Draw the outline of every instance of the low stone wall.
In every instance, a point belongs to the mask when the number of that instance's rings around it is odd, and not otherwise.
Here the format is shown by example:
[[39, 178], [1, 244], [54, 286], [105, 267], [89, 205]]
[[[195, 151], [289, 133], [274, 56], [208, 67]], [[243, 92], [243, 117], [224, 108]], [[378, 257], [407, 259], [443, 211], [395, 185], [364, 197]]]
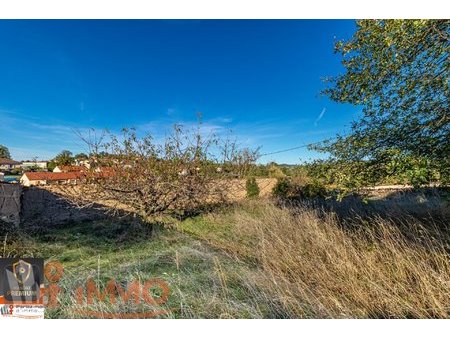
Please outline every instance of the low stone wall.
[[[240, 201], [245, 199], [247, 194], [246, 189], [246, 179], [235, 179], [229, 181], [230, 189], [228, 196], [229, 201]], [[272, 190], [278, 180], [275, 178], [256, 178], [256, 181], [260, 190], [259, 196], [262, 198], [269, 198], [272, 194]]]
[[[71, 223], [103, 219], [109, 217], [104, 207], [110, 207], [109, 203], [104, 203], [84, 208], [78, 208], [70, 203], [63, 195], [65, 190], [57, 186], [33, 187], [23, 187], [17, 184], [0, 183], [0, 220], [17, 225], [37, 227], [51, 227]], [[234, 180], [230, 182], [233, 188], [229, 195], [230, 200], [236, 201], [244, 199], [246, 195], [245, 184], [246, 180]], [[270, 178], [258, 178], [257, 182], [260, 188], [260, 196], [265, 197], [269, 196], [273, 187], [276, 183], [276, 179]], [[131, 211], [123, 208], [119, 212]], [[76, 191], [77, 187], [71, 187]]]
[[79, 208], [70, 203], [68, 200], [61, 196], [45, 189], [33, 187], [23, 189], [21, 204], [21, 224], [25, 226], [35, 226], [50, 227], [70, 223], [96, 220], [108, 217], [105, 210], [97, 206], [83, 208]]
[[36, 187], [25, 188], [17, 184], [12, 184], [0, 183], [0, 219], [5, 222], [23, 226], [44, 227], [51, 227], [74, 222], [92, 221], [109, 217], [104, 208], [100, 208], [100, 206], [94, 206], [86, 208], [78, 208], [60, 195], [42, 188]]

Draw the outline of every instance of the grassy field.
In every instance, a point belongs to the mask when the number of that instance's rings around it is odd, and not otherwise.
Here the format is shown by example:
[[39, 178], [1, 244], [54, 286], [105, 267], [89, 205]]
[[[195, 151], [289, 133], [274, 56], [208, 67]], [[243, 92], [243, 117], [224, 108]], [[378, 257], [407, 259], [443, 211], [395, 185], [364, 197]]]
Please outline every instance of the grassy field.
[[450, 313], [450, 273], [448, 225], [443, 214], [435, 218], [430, 228], [430, 220], [406, 216], [395, 221], [389, 215], [385, 218], [379, 215], [360, 217], [351, 210], [349, 218], [340, 218], [336, 213], [306, 206], [291, 208], [279, 208], [270, 203], [253, 202], [223, 214], [212, 214], [181, 224], [181, 229], [207, 241], [211, 244], [257, 265], [261, 272], [256, 280], [258, 287], [264, 291], [266, 299], [275, 300], [273, 311], [289, 318], [401, 318], [448, 317]]
[[[182, 318], [448, 318], [450, 314], [450, 276], [448, 210], [446, 202], [408, 200], [400, 199], [374, 209], [351, 202], [339, 204], [336, 209], [311, 203], [283, 206], [267, 200], [246, 201], [207, 214], [168, 224], [150, 226], [124, 222], [108, 221], [69, 225], [63, 228], [6, 238], [3, 244], [3, 256], [32, 256], [61, 261], [66, 271], [59, 284], [63, 290], [59, 298], [61, 306], [46, 311], [49, 318], [66, 318], [79, 317], [77, 310], [82, 309], [75, 300], [75, 289], [91, 277], [102, 289], [111, 277], [123, 285], [131, 281], [159, 277], [169, 284], [171, 291], [168, 302], [161, 307], [171, 312], [159, 317]], [[141, 304], [94, 302], [89, 308], [105, 314], [146, 312], [155, 308], [151, 305]]]
[[[171, 293], [165, 308], [173, 309], [170, 314], [162, 317], [187, 318], [253, 318], [274, 317], [269, 306], [265, 307], [261, 301], [252, 284], [253, 274], [258, 272], [243, 262], [239, 262], [227, 254], [208, 245], [204, 242], [182, 232], [172, 229], [157, 228], [152, 231], [141, 227], [135, 228], [113, 222], [95, 222], [76, 225], [19, 240], [7, 240], [3, 250], [5, 256], [27, 256], [46, 257], [48, 261], [58, 260], [64, 267], [64, 275], [59, 284], [63, 289], [60, 299], [61, 306], [46, 312], [49, 318], [66, 318], [79, 317], [76, 312], [80, 307], [76, 304], [74, 292], [77, 286], [83, 285], [88, 278], [92, 278], [102, 288], [110, 278], [123, 282], [153, 278], [162, 278], [170, 285]], [[153, 310], [152, 306], [146, 305], [136, 306], [128, 304], [121, 306], [98, 304], [97, 310], [107, 313], [115, 313], [120, 312], [131, 313]]]

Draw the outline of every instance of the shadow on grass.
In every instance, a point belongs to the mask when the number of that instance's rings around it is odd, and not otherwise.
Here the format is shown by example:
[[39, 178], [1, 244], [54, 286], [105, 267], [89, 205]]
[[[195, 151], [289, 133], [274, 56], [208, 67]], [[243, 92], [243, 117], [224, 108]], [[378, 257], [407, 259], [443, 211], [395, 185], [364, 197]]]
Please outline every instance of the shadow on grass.
[[398, 228], [402, 234], [412, 242], [429, 247], [430, 238], [444, 243], [450, 252], [450, 208], [449, 200], [450, 188], [423, 188], [421, 189], [410, 189], [391, 191], [372, 191], [365, 196], [356, 194], [345, 197], [342, 201], [338, 201], [334, 198], [294, 199], [280, 203], [280, 205], [287, 206], [293, 213], [301, 212], [302, 208], [314, 209], [319, 211], [319, 216], [324, 218], [331, 213], [338, 219], [338, 225], [350, 231], [367, 229], [376, 230], [377, 221], [386, 221]]

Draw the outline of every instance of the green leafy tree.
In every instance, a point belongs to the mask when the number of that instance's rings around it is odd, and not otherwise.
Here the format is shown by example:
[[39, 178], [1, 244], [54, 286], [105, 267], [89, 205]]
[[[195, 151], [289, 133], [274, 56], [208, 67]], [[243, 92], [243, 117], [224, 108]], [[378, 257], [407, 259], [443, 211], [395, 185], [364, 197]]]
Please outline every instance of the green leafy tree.
[[56, 167], [57, 165], [54, 160], [52, 160], [48, 162], [47, 165], [47, 170], [49, 171], [53, 171]]
[[79, 153], [75, 155], [74, 158], [74, 159], [79, 160], [86, 160], [88, 159], [88, 155], [84, 153]]
[[71, 152], [68, 150], [62, 150], [53, 160], [53, 161], [57, 166], [60, 165], [68, 165], [72, 164], [74, 160], [72, 152]]
[[[336, 176], [346, 176], [334, 181], [352, 188], [376, 182], [387, 176], [393, 171], [399, 174], [412, 169], [405, 165], [405, 160], [413, 161], [416, 168], [416, 176], [421, 178], [410, 183], [426, 183], [436, 178], [443, 182], [447, 182], [449, 177], [450, 131], [450, 94], [449, 83], [450, 61], [450, 20], [357, 20], [357, 31], [349, 41], [341, 41], [336, 44], [336, 52], [340, 54], [345, 71], [342, 75], [327, 79], [329, 85], [324, 91], [333, 101], [344, 103], [348, 103], [362, 107], [362, 118], [353, 123], [351, 132], [348, 136], [339, 135], [334, 139], [310, 148], [330, 153]], [[433, 169], [434, 174], [425, 173], [417, 167], [419, 162]]]
[[9, 150], [6, 146], [0, 144], [0, 158], [12, 159], [11, 158], [11, 156]]

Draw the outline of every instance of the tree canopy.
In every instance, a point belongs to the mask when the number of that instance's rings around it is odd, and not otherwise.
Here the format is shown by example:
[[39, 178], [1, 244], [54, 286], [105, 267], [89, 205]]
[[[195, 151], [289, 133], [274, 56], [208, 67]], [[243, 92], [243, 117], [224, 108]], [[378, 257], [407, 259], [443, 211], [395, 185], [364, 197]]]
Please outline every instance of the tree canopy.
[[[123, 129], [120, 136], [109, 132], [102, 133], [101, 140], [90, 136], [95, 132], [79, 133], [80, 138], [86, 143], [86, 147], [91, 150], [89, 156], [90, 168], [85, 170], [83, 179], [87, 184], [78, 185], [79, 190], [75, 191], [69, 187], [60, 187], [71, 197], [73, 202], [80, 206], [92, 205], [92, 201], [105, 200], [109, 201], [109, 209], [120, 210], [124, 212], [136, 213], [145, 219], [154, 221], [169, 216], [183, 217], [205, 209], [213, 204], [226, 203], [236, 191], [235, 187], [239, 184], [240, 180], [247, 177], [258, 157], [258, 151], [239, 147], [235, 141], [212, 134], [206, 136], [201, 133], [201, 121], [197, 128], [187, 129], [180, 125], [175, 125], [171, 133], [166, 135], [163, 140], [157, 140], [151, 135], [138, 136], [135, 129]], [[123, 210], [124, 205], [128, 206], [127, 211]]]
[[74, 158], [74, 159], [79, 160], [86, 160], [88, 159], [88, 155], [84, 153], [79, 153], [75, 155]]
[[11, 158], [11, 156], [9, 150], [6, 146], [0, 144], [0, 158], [12, 159]]
[[74, 157], [73, 159], [73, 154], [71, 151], [67, 150], [62, 150], [53, 160], [53, 162], [57, 165], [69, 165], [73, 163]]
[[[330, 153], [332, 161], [339, 165], [340, 176], [347, 174], [346, 180], [349, 185], [358, 185], [355, 179], [360, 179], [360, 184], [367, 184], [370, 176], [373, 183], [382, 177], [411, 170], [419, 172], [422, 178], [419, 182], [424, 183], [430, 180], [448, 181], [449, 174], [450, 102], [449, 76], [450, 72], [450, 20], [361, 20], [356, 22], [357, 30], [350, 40], [336, 42], [335, 52], [341, 55], [345, 73], [327, 79], [328, 87], [322, 92], [337, 102], [348, 103], [362, 107], [362, 117], [351, 125], [351, 133], [347, 135], [339, 135], [334, 139], [312, 147], [317, 150]], [[424, 173], [420, 168], [426, 168], [434, 174]]]

